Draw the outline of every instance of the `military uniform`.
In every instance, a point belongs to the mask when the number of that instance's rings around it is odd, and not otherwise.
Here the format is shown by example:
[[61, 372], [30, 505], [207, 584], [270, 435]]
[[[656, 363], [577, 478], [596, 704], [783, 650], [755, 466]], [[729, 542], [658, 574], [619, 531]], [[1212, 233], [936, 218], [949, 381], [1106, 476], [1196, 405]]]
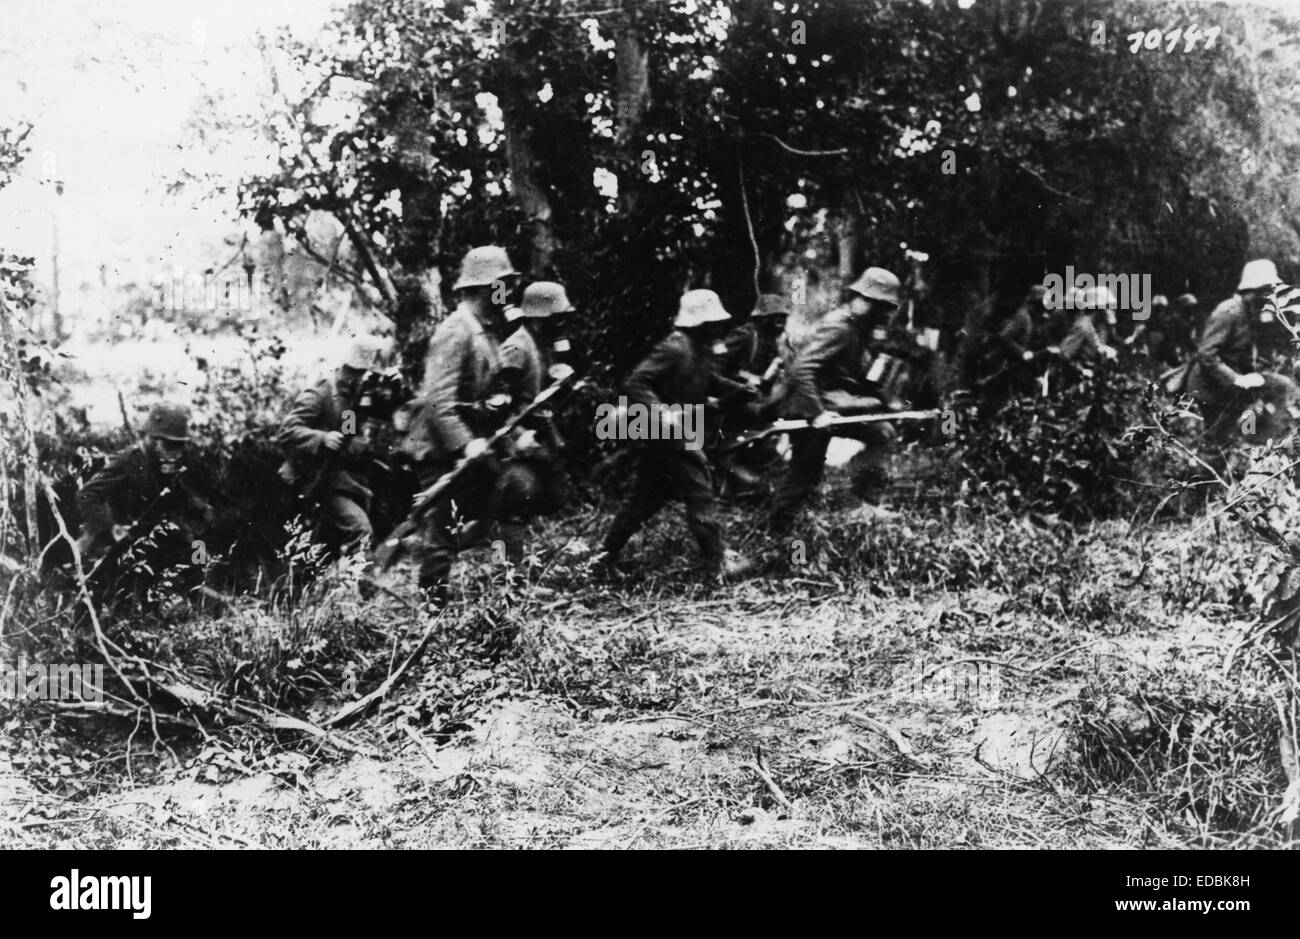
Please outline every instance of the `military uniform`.
[[[502, 514], [520, 519], [557, 512], [566, 499], [567, 477], [563, 459], [563, 442], [550, 410], [542, 410], [525, 419], [511, 441], [508, 485], [502, 496]], [[500, 346], [500, 368], [492, 383], [493, 392], [503, 392], [511, 397], [511, 411], [516, 411], [532, 402], [552, 382], [553, 348], [542, 349], [529, 324], [545, 321], [553, 316], [574, 311], [562, 286], [551, 282], [536, 282], [525, 290], [517, 321], [519, 326]]]
[[[603, 544], [608, 559], [613, 562], [633, 535], [668, 502], [675, 499], [684, 503], [688, 529], [697, 541], [707, 571], [713, 575], [723, 568], [725, 549], [720, 524], [716, 517], [711, 468], [703, 449], [688, 449], [684, 440], [662, 439], [644, 441], [640, 446], [632, 490], [613, 522]], [[710, 395], [724, 400], [740, 393], [743, 387], [720, 376], [711, 341], [691, 327], [675, 329], [657, 344], [626, 380], [624, 389], [630, 405], [642, 405], [655, 420], [666, 404], [705, 408], [706, 417]], [[729, 318], [713, 291], [691, 291], [684, 296], [678, 324], [688, 312], [708, 310], [696, 325]]]
[[[401, 450], [412, 460], [422, 488], [427, 488], [455, 467], [471, 440], [490, 434], [497, 419], [484, 408], [492, 379], [500, 365], [498, 341], [471, 309], [463, 304], [437, 327], [430, 341], [419, 407]], [[449, 492], [424, 515], [419, 581], [422, 588], [444, 592], [454, 559], [466, 537], [465, 526], [474, 522], [477, 535], [498, 518], [503, 480], [500, 463], [490, 455], [462, 474]]]
[[[826, 314], [791, 366], [788, 383], [777, 406], [782, 417], [809, 420], [828, 410], [847, 415], [880, 410], [884, 404], [878, 387], [865, 378], [871, 354], [864, 328], [848, 308], [840, 307]], [[769, 524], [772, 531], [783, 532], [791, 526], [801, 507], [819, 486], [824, 475], [826, 454], [833, 434], [828, 431], [812, 429], [791, 433], [791, 456], [788, 474], [777, 492]], [[877, 469], [892, 436], [884, 424], [840, 430], [834, 434], [864, 441], [875, 461], [863, 470]]]
[[1242, 375], [1257, 371], [1258, 337], [1252, 319], [1240, 296], [1235, 295], [1217, 306], [1208, 319], [1188, 382], [1188, 389], [1201, 403], [1206, 432], [1210, 439], [1219, 444], [1227, 443], [1235, 437], [1240, 416], [1256, 397], [1255, 392], [1237, 388], [1234, 383]]
[[[778, 383], [793, 357], [789, 336], [773, 318], [788, 318], [788, 308], [779, 295], [763, 294], [749, 321], [730, 331], [723, 342], [718, 367], [724, 377], [750, 389], [753, 395], [767, 392]], [[761, 491], [759, 474], [778, 459], [776, 438], [768, 437], [736, 451], [710, 453], [710, 460], [717, 467], [725, 493], [743, 494]], [[730, 440], [751, 427], [758, 415], [749, 395], [738, 395], [730, 398], [720, 410], [721, 439]]]
[[113, 544], [114, 526], [129, 526], [147, 519], [169, 519], [180, 527], [179, 541], [187, 543], [212, 521], [212, 509], [208, 502], [195, 492], [188, 478], [191, 472], [183, 468], [171, 476], [164, 472], [157, 456], [144, 441], [114, 455], [105, 468], [91, 478], [78, 492], [76, 499], [84, 536], [83, 545], [94, 554]]
[[288, 453], [280, 475], [309, 502], [316, 516], [317, 536], [334, 548], [362, 543], [372, 536], [372, 527], [368, 513], [373, 493], [366, 473], [358, 462], [364, 458], [365, 442], [360, 438], [352, 435], [339, 452], [331, 452], [325, 446], [325, 439], [331, 432], [343, 432], [344, 412], [354, 408], [355, 402], [344, 400], [334, 379], [328, 377], [299, 393], [281, 425], [277, 440]]

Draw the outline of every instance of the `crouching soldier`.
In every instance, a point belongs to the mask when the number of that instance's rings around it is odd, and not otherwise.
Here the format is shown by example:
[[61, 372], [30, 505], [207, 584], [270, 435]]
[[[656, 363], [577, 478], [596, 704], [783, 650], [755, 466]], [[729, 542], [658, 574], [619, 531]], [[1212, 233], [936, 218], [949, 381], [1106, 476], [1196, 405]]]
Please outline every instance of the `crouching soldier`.
[[707, 579], [741, 570], [741, 566], [727, 561], [721, 526], [717, 518], [710, 465], [704, 453], [705, 407], [711, 395], [725, 400], [743, 392], [743, 387], [720, 376], [713, 348], [716, 338], [715, 326], [731, 319], [716, 293], [710, 290], [694, 290], [684, 293], [670, 334], [658, 343], [624, 383], [629, 415], [635, 410], [641, 412], [629, 421], [629, 438], [633, 427], [652, 428], [651, 433], [637, 435], [639, 451], [633, 488], [604, 539], [602, 562], [613, 568], [629, 539], [672, 499], [685, 505], [687, 526], [699, 545]]
[[375, 439], [368, 414], [362, 404], [362, 386], [366, 376], [379, 368], [382, 344], [378, 339], [364, 338], [353, 342], [334, 375], [325, 377], [298, 395], [279, 429], [278, 442], [288, 453], [280, 472], [282, 478], [297, 490], [313, 520], [313, 534], [333, 554], [348, 550], [367, 550], [373, 532], [369, 512], [372, 497]]
[[[500, 368], [492, 382], [492, 392], [509, 395], [511, 413], [531, 403], [544, 388], [572, 374], [572, 367], [564, 361], [571, 347], [564, 333], [564, 325], [574, 310], [562, 284], [540, 281], [526, 287], [519, 307], [505, 313], [516, 328], [500, 346]], [[511, 466], [523, 472], [511, 472], [507, 490], [502, 493], [502, 517], [523, 518], [554, 513], [564, 505], [567, 485], [562, 440], [551, 409], [542, 409], [529, 416], [510, 442]]]
[[1270, 301], [1280, 278], [1270, 260], [1253, 260], [1245, 265], [1235, 296], [1224, 301], [1210, 314], [1187, 383], [1188, 388], [1199, 401], [1205, 425], [1205, 447], [1210, 462], [1220, 468], [1224, 465], [1227, 450], [1236, 443], [1243, 428], [1243, 415], [1258, 398], [1272, 396], [1264, 373], [1271, 353], [1286, 347], [1286, 333], [1277, 323]]
[[[872, 333], [882, 331], [899, 306], [900, 283], [897, 277], [884, 269], [871, 267], [848, 288], [848, 304], [824, 314], [811, 338], [800, 349], [792, 364], [788, 383], [772, 405], [783, 417], [814, 420], [814, 429], [791, 433], [791, 458], [788, 474], [777, 492], [767, 527], [777, 534], [788, 532], [804, 503], [814, 494], [824, 475], [825, 460], [832, 434], [824, 429], [836, 416], [877, 412], [887, 408], [879, 389], [866, 378]], [[885, 423], [864, 425], [836, 432], [863, 441], [867, 446], [854, 488], [861, 490], [884, 476], [882, 464], [893, 436]]]
[[176, 525], [174, 535], [178, 556], [190, 557], [190, 543], [212, 524], [215, 515], [210, 505], [197, 491], [187, 452], [189, 413], [185, 407], [173, 404], [159, 404], [149, 413], [144, 440], [114, 456], [103, 470], [95, 475], [78, 491], [77, 502], [83, 530], [77, 544], [80, 553], [90, 557], [101, 555], [119, 543], [125, 547], [164, 521]]
[[[488, 448], [487, 438], [507, 415], [508, 399], [489, 403], [493, 379], [500, 367], [500, 339], [506, 328], [505, 310], [517, 275], [504, 249], [493, 245], [471, 249], [463, 260], [460, 275], [453, 288], [458, 294], [458, 307], [438, 325], [430, 341], [418, 408], [402, 448], [416, 470], [421, 487], [427, 489], [466, 460], [470, 461], [450, 490], [423, 514], [418, 585], [436, 602], [446, 602], [451, 567], [460, 549], [483, 537], [499, 516], [502, 494], [514, 476]], [[519, 555], [522, 533], [517, 525], [508, 523], [502, 526], [508, 554]]]

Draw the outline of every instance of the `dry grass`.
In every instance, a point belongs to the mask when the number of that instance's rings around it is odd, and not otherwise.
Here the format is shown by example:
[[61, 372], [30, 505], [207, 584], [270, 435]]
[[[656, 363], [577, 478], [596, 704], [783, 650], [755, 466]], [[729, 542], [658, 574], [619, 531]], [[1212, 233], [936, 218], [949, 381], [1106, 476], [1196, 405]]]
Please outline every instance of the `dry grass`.
[[[679, 518], [664, 517], [632, 549], [638, 574], [619, 584], [593, 579], [586, 565], [602, 515], [547, 524], [537, 540], [546, 570], [530, 582], [507, 583], [475, 556], [462, 569], [467, 599], [413, 680], [350, 738], [375, 755], [342, 758], [332, 749], [230, 734], [186, 752], [149, 784], [60, 801], [41, 779], [15, 799], [6, 837], [32, 845], [175, 845], [551, 847], [1117, 847], [1287, 843], [1276, 736], [1288, 686], [1260, 646], [1241, 646], [1249, 619], [1240, 558], [1249, 544], [1231, 532], [1192, 553], [1175, 550], [1186, 524], [1136, 530], [1126, 522], [1038, 528], [953, 507], [899, 504], [897, 517], [850, 513], [832, 498], [806, 530], [808, 564], [790, 566], [788, 546], [752, 539], [748, 547], [774, 556], [768, 575], [710, 591], [695, 577]], [[991, 684], [975, 694], [959, 683], [917, 686], [917, 675], [940, 676], [980, 667]], [[749, 519], [736, 513], [731, 528], [738, 536]]]

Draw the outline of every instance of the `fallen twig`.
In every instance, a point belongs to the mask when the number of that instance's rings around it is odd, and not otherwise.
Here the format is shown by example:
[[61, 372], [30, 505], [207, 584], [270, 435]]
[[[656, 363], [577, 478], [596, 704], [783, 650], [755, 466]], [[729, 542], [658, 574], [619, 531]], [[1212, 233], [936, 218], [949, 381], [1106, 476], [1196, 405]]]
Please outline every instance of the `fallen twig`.
[[776, 800], [790, 812], [794, 812], [794, 806], [785, 795], [779, 786], [762, 764], [762, 757], [761, 748], [755, 746], [755, 764], [745, 764], [745, 767], [753, 771], [762, 780]]
[[323, 726], [329, 728], [340, 727], [352, 722], [385, 697], [398, 683], [409, 669], [424, 653], [442, 617], [441, 613], [430, 621], [430, 623], [417, 646], [401, 665], [392, 673], [374, 690], [357, 701], [346, 705], [332, 716], [323, 722]]

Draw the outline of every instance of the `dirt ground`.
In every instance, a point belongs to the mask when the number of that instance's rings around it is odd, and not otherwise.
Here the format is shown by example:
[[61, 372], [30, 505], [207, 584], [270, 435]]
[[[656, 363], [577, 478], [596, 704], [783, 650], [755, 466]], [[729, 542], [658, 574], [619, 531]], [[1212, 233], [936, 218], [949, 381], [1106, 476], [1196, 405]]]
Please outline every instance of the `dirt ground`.
[[[1187, 830], [1154, 819], [1141, 801], [1079, 785], [1070, 730], [1082, 689], [1115, 660], [1213, 671], [1240, 641], [1249, 623], [1212, 605], [1209, 615], [1171, 611], [1170, 584], [1198, 578], [1185, 551], [1161, 581], [1133, 589], [1083, 628], [1076, 617], [1054, 617], [1044, 599], [987, 589], [891, 587], [864, 577], [850, 582], [818, 572], [738, 582], [710, 595], [673, 594], [640, 579], [576, 601], [539, 587], [536, 609], [543, 611], [528, 638], [537, 663], [579, 664], [591, 687], [576, 697], [552, 680], [500, 687], [468, 727], [448, 737], [393, 719], [372, 719], [342, 736], [353, 754], [311, 758], [296, 752], [269, 769], [204, 774], [197, 761], [164, 784], [141, 785], [72, 805], [24, 788], [6, 800], [24, 811], [6, 825], [19, 844], [74, 846], [458, 847], [687, 848], [718, 847], [1142, 847], [1187, 844]], [[1078, 589], [1137, 567], [1128, 523], [1114, 522], [1090, 530]], [[916, 524], [908, 512], [880, 512], [868, 524], [886, 527]], [[675, 538], [677, 519], [664, 519], [650, 538]], [[1186, 526], [1161, 532], [1165, 545], [1186, 543]]]

